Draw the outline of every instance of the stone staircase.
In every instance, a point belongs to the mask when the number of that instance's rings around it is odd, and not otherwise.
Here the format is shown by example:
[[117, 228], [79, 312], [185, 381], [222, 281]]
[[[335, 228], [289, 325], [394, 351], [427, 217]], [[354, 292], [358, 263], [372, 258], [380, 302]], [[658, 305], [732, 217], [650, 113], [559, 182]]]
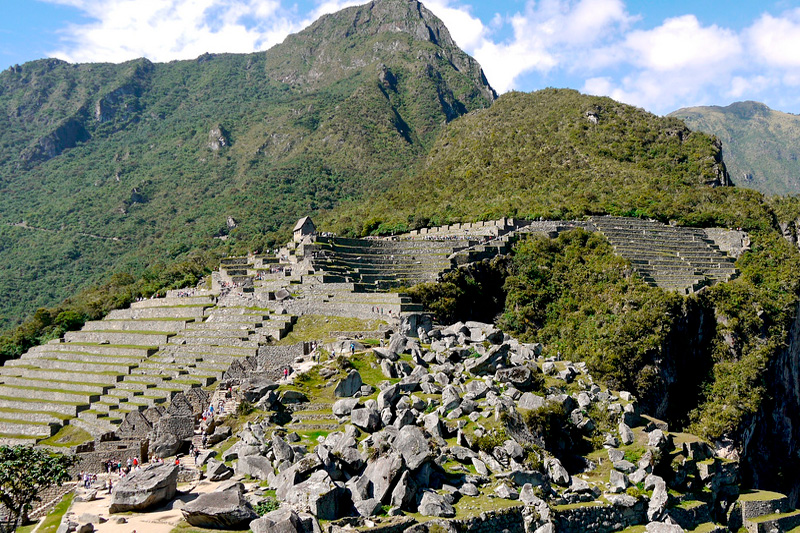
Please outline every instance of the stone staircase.
[[653, 285], [669, 290], [675, 290], [683, 294], [688, 294], [708, 285], [728, 281], [737, 275], [733, 259], [719, 249], [712, 239], [701, 229], [669, 226], [652, 221], [622, 217], [602, 216], [604, 217], [592, 217], [590, 221], [594, 228], [605, 236], [618, 254], [630, 261], [634, 268], [645, 281]]

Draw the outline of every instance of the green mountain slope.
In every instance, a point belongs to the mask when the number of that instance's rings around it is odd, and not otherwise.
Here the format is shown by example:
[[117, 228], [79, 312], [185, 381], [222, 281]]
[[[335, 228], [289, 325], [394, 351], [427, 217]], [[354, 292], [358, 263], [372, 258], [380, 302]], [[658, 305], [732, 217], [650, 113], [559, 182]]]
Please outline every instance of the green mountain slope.
[[669, 116], [681, 119], [692, 129], [714, 135], [721, 140], [725, 161], [733, 181], [740, 186], [754, 189], [767, 194], [796, 194], [800, 192], [800, 116], [776, 111], [758, 102], [747, 101], [734, 103], [725, 107], [714, 106], [686, 108], [673, 112]]
[[155, 64], [143, 59], [121, 64], [70, 64], [51, 59], [32, 62], [0, 73], [0, 162], [0, 327], [8, 326], [37, 307], [54, 303], [113, 270], [139, 272], [154, 261], [176, 259], [192, 249], [256, 249], [270, 244], [297, 217], [327, 209], [405, 176], [427, 152], [442, 125], [468, 111], [488, 106], [496, 96], [476, 62], [456, 47], [442, 23], [415, 0], [382, 0], [322, 17], [313, 25], [266, 52], [244, 55], [205, 55], [194, 60]]
[[435, 224], [513, 216], [524, 218], [571, 218], [594, 214], [646, 216], [693, 225], [741, 225], [740, 218], [731, 216], [730, 202], [737, 202], [739, 212], [752, 219], [747, 225], [770, 225], [770, 221], [760, 213], [748, 213], [759, 201], [755, 192], [723, 186], [729, 183], [719, 144], [710, 136], [692, 131], [675, 118], [663, 118], [607, 98], [587, 96], [569, 89], [548, 89], [529, 94], [517, 93], [503, 94], [489, 109], [476, 111], [450, 123], [437, 141], [419, 173], [369, 201], [338, 210], [334, 222], [339, 231], [360, 234], [407, 229], [430, 222]]

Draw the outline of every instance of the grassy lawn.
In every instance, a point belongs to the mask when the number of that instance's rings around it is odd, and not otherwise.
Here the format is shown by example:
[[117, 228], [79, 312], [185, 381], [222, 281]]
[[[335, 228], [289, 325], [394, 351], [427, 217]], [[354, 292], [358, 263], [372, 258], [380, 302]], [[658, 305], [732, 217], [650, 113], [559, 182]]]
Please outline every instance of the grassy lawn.
[[56, 434], [40, 442], [40, 444], [61, 447], [71, 447], [92, 440], [92, 436], [84, 430], [75, 426], [67, 425], [61, 428]]
[[277, 343], [281, 345], [290, 345], [298, 342], [315, 340], [325, 342], [337, 340], [329, 336], [329, 331], [376, 331], [380, 325], [387, 324], [381, 320], [365, 320], [354, 318], [314, 315], [305, 315], [299, 317], [291, 332]]

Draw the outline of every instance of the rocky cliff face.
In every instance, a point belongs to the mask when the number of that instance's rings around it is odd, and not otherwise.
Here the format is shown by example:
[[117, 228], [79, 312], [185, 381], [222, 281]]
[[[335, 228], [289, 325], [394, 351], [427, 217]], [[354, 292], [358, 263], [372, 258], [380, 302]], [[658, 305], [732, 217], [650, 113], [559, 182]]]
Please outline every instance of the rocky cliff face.
[[660, 351], [652, 356], [652, 365], [645, 368], [645, 372], [651, 371], [654, 376], [649, 382], [653, 384], [649, 389], [641, 391], [641, 403], [644, 411], [678, 426], [686, 425], [688, 412], [698, 404], [702, 384], [714, 363], [709, 354], [711, 342], [715, 335], [716, 325], [713, 312], [703, 300], [694, 298], [684, 300], [682, 309], [674, 318], [671, 331]]
[[788, 344], [770, 364], [765, 385], [768, 392], [758, 414], [744, 433], [742, 444], [742, 464], [746, 482], [750, 482], [754, 487], [770, 487], [785, 491], [795, 506], [800, 500], [800, 407], [800, 308], [791, 327]]

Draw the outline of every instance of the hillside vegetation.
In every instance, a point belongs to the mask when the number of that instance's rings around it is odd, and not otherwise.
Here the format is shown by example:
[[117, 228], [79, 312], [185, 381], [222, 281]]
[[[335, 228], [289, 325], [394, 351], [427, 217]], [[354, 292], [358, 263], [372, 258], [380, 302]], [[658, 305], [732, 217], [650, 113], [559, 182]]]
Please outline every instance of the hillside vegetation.
[[147, 265], [184, 258], [191, 249], [215, 250], [219, 254], [259, 249], [283, 239], [294, 220], [360, 197], [408, 174], [427, 152], [443, 124], [471, 110], [488, 106], [495, 96], [477, 63], [456, 47], [442, 23], [416, 1], [386, 0], [329, 14], [269, 51], [244, 55], [204, 55], [195, 60], [156, 64], [143, 59], [120, 64], [69, 64], [52, 58], [15, 66], [0, 75], [0, 160], [0, 330], [41, 306], [51, 305], [115, 271], [140, 274]]
[[529, 94], [513, 93], [503, 94], [489, 109], [477, 111], [451, 123], [436, 142], [419, 173], [365, 202], [339, 210], [332, 222], [340, 231], [352, 234], [386, 233], [425, 225], [513, 216], [524, 218], [566, 219], [592, 214], [607, 214], [652, 217], [663, 221], [674, 220], [686, 225], [741, 225], [767, 228], [772, 222], [755, 208], [760, 200], [756, 192], [717, 186], [728, 184], [719, 144], [710, 136], [690, 131], [680, 120], [659, 117], [604, 97], [590, 97], [569, 89], [548, 89]]
[[766, 194], [800, 194], [800, 148], [800, 116], [776, 111], [759, 102], [747, 101], [734, 103], [728, 106], [703, 106], [680, 109], [668, 115], [681, 119], [692, 129], [714, 135], [721, 141], [726, 165], [736, 185], [757, 190]]

